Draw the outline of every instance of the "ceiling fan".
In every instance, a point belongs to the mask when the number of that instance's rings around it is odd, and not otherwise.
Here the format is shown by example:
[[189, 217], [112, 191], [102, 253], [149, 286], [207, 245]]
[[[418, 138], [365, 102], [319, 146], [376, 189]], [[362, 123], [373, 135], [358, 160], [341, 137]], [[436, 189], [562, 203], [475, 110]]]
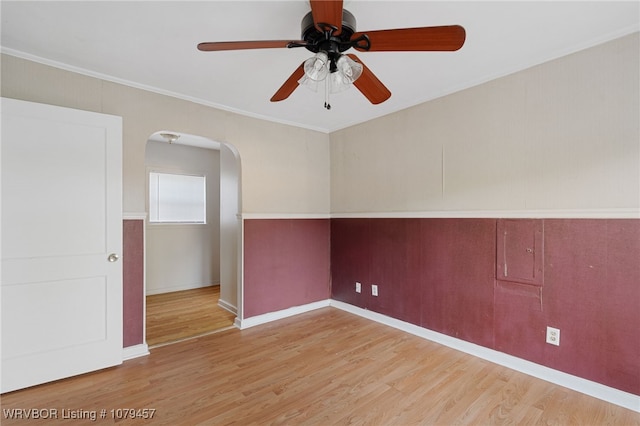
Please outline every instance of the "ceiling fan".
[[394, 29], [367, 31], [356, 31], [356, 19], [350, 12], [343, 8], [343, 0], [310, 0], [311, 11], [303, 17], [301, 25], [302, 29], [301, 40], [274, 40], [203, 42], [197, 46], [200, 51], [217, 51], [251, 49], [304, 47], [315, 54], [312, 58], [304, 60], [271, 98], [271, 102], [277, 102], [288, 98], [300, 84], [315, 88], [320, 81], [326, 80], [325, 89], [325, 108], [330, 109], [328, 94], [341, 91], [353, 84], [372, 104], [379, 104], [385, 101], [391, 96], [391, 92], [355, 54], [343, 53], [351, 48], [362, 52], [397, 51], [456, 51], [463, 46], [466, 36], [465, 29], [458, 25]]

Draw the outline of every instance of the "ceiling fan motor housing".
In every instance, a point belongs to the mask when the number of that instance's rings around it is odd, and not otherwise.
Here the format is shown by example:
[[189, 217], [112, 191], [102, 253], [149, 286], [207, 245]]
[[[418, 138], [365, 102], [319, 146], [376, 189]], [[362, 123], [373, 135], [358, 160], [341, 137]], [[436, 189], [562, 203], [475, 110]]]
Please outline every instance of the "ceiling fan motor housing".
[[332, 34], [336, 27], [326, 24], [326, 28], [324, 32], [316, 29], [311, 11], [303, 17], [301, 24], [302, 34], [302, 39], [308, 43], [304, 46], [311, 52], [316, 53], [320, 51], [324, 51], [328, 53], [339, 54], [347, 50], [353, 46], [350, 40], [356, 29], [356, 20], [353, 14], [343, 8], [342, 21], [342, 28], [340, 33], [336, 35]]

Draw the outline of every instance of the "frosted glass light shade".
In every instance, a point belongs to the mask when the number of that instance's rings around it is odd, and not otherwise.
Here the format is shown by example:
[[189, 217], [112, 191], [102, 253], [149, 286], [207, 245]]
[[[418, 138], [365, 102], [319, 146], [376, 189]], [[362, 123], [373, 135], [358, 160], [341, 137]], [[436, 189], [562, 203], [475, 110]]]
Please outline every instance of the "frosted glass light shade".
[[339, 93], [349, 88], [358, 77], [362, 74], [363, 66], [347, 56], [340, 56], [336, 63], [337, 70], [330, 75], [330, 93]]
[[319, 81], [317, 81], [313, 80], [305, 75], [303, 75], [303, 77], [298, 80], [298, 84], [307, 88], [308, 89], [313, 90], [311, 91], [316, 92], [318, 91]]
[[330, 83], [329, 92], [333, 94], [339, 93], [348, 89], [352, 85], [348, 81], [348, 79], [345, 79], [341, 71], [337, 71], [330, 74], [329, 85]]
[[361, 76], [363, 69], [362, 64], [356, 62], [346, 55], [343, 55], [338, 58], [336, 64], [338, 72], [342, 74], [342, 78], [347, 84], [351, 84], [355, 81]]
[[309, 59], [304, 62], [304, 71], [306, 76], [310, 79], [316, 81], [320, 81], [324, 80], [329, 73], [328, 62], [328, 57], [326, 53], [321, 51], [319, 52], [313, 57]]

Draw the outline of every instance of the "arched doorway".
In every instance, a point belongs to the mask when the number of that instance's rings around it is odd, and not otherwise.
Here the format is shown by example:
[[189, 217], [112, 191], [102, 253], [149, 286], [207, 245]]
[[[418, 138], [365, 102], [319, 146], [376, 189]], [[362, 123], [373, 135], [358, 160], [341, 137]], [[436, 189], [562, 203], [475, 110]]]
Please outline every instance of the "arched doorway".
[[[162, 130], [152, 134], [148, 139], [145, 154], [145, 163], [147, 170], [147, 211], [149, 211], [149, 178], [153, 173], [168, 172], [167, 176], [207, 176], [207, 213], [207, 224], [162, 224], [146, 222], [147, 232], [147, 301], [153, 300], [153, 310], [157, 300], [173, 298], [173, 307], [189, 295], [208, 295], [201, 291], [181, 290], [180, 285], [174, 285], [179, 276], [190, 276], [192, 286], [205, 288], [219, 284], [215, 306], [203, 305], [196, 309], [210, 309], [203, 323], [184, 326], [182, 332], [173, 327], [172, 334], [181, 337], [160, 336], [160, 340], [147, 336], [147, 342], [151, 347], [177, 340], [201, 335], [231, 326], [241, 310], [239, 258], [241, 251], [241, 223], [239, 214], [241, 210], [240, 161], [238, 152], [232, 145], [215, 141], [205, 137], [177, 132]], [[206, 235], [212, 236], [208, 244], [203, 241]], [[153, 245], [166, 245], [165, 251]], [[204, 271], [206, 275], [198, 276], [196, 272]], [[189, 317], [192, 313], [183, 313], [179, 315]], [[210, 260], [211, 254], [216, 254], [216, 259]], [[158, 234], [164, 235], [164, 239], [158, 238]], [[159, 272], [149, 268], [160, 268]], [[169, 315], [163, 318], [175, 319]]]

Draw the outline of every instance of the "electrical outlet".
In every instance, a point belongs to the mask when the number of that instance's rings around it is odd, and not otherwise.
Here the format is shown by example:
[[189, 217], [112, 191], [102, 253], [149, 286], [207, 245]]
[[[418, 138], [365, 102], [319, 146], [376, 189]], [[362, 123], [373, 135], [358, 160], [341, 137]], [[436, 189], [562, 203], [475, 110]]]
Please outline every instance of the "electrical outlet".
[[378, 286], [374, 284], [373, 284], [371, 289], [372, 291], [372, 295], [374, 296], [378, 296]]
[[547, 327], [546, 338], [546, 343], [548, 343], [554, 345], [559, 346], [560, 342], [560, 330], [556, 328], [551, 327]]
[[356, 293], [361, 293], [361, 284], [360, 282], [356, 282], [355, 285], [355, 289]]

